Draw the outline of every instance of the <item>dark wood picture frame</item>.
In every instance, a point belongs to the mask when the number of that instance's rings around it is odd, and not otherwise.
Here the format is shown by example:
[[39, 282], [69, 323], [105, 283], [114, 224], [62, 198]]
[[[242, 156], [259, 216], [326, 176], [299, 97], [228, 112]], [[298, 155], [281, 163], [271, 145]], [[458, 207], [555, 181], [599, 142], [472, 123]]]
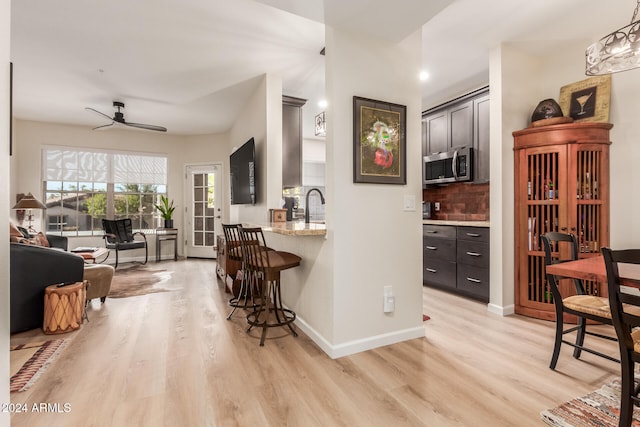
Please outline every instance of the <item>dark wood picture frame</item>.
[[353, 96], [353, 112], [354, 134], [353, 183], [361, 183], [396, 184], [406, 185], [406, 106], [397, 104]]

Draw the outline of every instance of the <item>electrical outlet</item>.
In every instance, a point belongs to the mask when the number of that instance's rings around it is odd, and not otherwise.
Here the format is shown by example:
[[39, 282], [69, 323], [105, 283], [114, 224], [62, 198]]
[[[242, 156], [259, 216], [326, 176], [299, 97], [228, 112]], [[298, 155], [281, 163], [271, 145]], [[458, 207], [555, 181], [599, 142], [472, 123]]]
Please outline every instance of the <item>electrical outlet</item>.
[[440, 202], [436, 202], [435, 201], [434, 206], [435, 211], [440, 211]]
[[383, 305], [383, 312], [386, 313], [390, 313], [394, 312], [395, 308], [395, 296], [393, 295], [392, 286], [385, 286], [384, 288]]

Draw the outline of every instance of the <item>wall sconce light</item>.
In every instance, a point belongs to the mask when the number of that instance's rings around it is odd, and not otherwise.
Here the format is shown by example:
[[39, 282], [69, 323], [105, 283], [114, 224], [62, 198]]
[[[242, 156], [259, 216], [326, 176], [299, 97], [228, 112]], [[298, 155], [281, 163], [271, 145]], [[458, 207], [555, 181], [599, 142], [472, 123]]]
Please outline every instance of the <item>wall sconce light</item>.
[[326, 136], [326, 127], [325, 112], [322, 112], [315, 116], [315, 136]]

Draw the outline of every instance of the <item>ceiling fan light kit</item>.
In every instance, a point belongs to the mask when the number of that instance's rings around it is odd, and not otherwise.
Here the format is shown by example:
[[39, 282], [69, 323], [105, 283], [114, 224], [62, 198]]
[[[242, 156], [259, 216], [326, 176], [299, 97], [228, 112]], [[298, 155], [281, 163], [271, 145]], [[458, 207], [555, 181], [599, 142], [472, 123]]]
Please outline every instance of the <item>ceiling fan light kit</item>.
[[612, 32], [587, 48], [586, 53], [586, 75], [594, 76], [630, 70], [640, 67], [640, 20], [637, 20], [637, 16], [640, 5], [640, 0], [637, 0], [637, 4], [632, 17], [630, 24]]
[[111, 123], [93, 128], [93, 130], [107, 129], [112, 126], [116, 123], [126, 126], [147, 130], [157, 131], [162, 132], [166, 132], [167, 130], [165, 127], [153, 125], [127, 122], [124, 117], [124, 113], [119, 110], [124, 109], [125, 105], [124, 103], [117, 101], [113, 101], [113, 105], [117, 110], [114, 115], [114, 117], [111, 117], [101, 112], [90, 107], [85, 107], [85, 110], [99, 114], [101, 116], [106, 118], [111, 121]]

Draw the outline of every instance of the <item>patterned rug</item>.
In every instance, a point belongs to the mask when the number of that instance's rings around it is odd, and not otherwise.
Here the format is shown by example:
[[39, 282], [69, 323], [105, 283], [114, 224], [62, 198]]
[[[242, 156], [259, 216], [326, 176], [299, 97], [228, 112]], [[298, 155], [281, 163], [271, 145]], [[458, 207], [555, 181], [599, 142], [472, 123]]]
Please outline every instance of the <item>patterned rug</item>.
[[111, 298], [123, 298], [148, 294], [150, 293], [165, 292], [176, 290], [175, 284], [172, 283], [172, 272], [161, 269], [154, 269], [148, 265], [134, 264], [126, 264], [117, 268], [114, 275], [108, 297]]
[[19, 362], [24, 359], [29, 358], [16, 370], [12, 370], [12, 375], [10, 379], [10, 392], [21, 392], [30, 388], [42, 374], [55, 360], [63, 350], [67, 343], [65, 339], [56, 339], [43, 342], [17, 345], [10, 348], [11, 352], [10, 357], [13, 366], [15, 361]]
[[[540, 415], [543, 421], [549, 425], [555, 427], [618, 427], [620, 395], [620, 379], [615, 379], [610, 383], [593, 392], [565, 403], [553, 409], [542, 411]], [[632, 426], [636, 427], [640, 427], [640, 409], [636, 406], [634, 409], [634, 418]]]

